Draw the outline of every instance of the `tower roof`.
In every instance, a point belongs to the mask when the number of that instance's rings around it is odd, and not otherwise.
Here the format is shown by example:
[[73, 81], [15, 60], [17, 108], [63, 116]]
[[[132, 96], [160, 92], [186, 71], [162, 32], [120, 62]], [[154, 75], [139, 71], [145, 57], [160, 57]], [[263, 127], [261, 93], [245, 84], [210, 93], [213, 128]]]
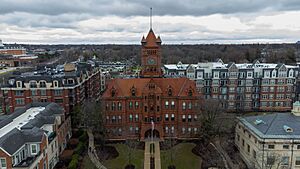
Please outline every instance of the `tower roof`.
[[[153, 30], [151, 29], [150, 29], [146, 38], [144, 42], [146, 43], [145, 46], [150, 47], [154, 47], [158, 46], [158, 43], [161, 43], [160, 37], [159, 39], [157, 39], [155, 34]], [[142, 41], [143, 43], [143, 38]], [[160, 42], [157, 41], [159, 40]]]

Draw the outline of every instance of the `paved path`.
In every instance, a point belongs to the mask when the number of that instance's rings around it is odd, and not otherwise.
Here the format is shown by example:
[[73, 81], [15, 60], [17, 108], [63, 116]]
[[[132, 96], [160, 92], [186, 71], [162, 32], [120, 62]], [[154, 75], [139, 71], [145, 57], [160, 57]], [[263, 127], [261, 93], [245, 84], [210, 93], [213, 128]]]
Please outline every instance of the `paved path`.
[[[150, 159], [151, 155], [150, 150], [150, 144], [153, 142], [149, 141], [147, 141], [145, 142], [145, 146], [144, 163], [144, 169], [150, 169]], [[161, 169], [161, 163], [160, 154], [160, 150], [159, 141], [154, 141], [155, 151], [154, 157], [155, 159], [155, 169]]]
[[88, 130], [87, 132], [89, 139], [89, 146], [88, 153], [89, 157], [95, 166], [99, 169], [107, 169], [106, 167], [101, 164], [97, 154], [96, 151], [94, 144], [94, 136], [92, 132]]

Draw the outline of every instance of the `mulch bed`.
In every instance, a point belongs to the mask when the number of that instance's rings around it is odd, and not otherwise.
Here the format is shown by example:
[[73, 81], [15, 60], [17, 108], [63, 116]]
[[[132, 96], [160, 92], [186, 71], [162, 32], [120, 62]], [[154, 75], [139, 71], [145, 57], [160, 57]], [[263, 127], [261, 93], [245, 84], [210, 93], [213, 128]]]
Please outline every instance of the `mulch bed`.
[[96, 147], [97, 154], [101, 161], [104, 160], [109, 160], [117, 158], [119, 155], [119, 154], [115, 147], [111, 146], [104, 146], [103, 148], [99, 147]]

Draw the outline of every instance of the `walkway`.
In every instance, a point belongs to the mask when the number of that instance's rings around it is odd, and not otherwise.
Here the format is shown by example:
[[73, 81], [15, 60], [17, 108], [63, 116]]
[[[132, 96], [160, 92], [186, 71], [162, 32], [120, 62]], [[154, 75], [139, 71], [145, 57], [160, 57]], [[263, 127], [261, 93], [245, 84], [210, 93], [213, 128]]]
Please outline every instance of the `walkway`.
[[[150, 169], [150, 159], [151, 155], [150, 150], [150, 144], [153, 142], [149, 141], [145, 141], [145, 146], [144, 163], [144, 169]], [[155, 169], [161, 169], [161, 165], [160, 150], [159, 141], [154, 141], [153, 144], [154, 142], [155, 152], [154, 150], [155, 154], [154, 153], [155, 160]]]
[[94, 144], [94, 137], [93, 133], [89, 130], [87, 130], [87, 132], [89, 139], [89, 149], [88, 153], [89, 157], [95, 166], [99, 169], [107, 169], [106, 167], [101, 164], [97, 154], [96, 151]]

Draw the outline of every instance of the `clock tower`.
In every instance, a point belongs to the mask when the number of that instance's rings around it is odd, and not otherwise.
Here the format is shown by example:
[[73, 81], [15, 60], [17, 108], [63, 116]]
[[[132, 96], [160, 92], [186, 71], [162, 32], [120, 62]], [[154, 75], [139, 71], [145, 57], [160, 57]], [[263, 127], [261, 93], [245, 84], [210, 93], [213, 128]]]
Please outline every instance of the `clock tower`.
[[153, 28], [151, 28], [146, 38], [143, 37], [141, 43], [142, 43], [142, 47], [141, 52], [142, 52], [141, 57], [141, 67], [142, 65], [141, 74], [140, 72], [141, 77], [162, 77], [161, 62], [161, 40], [159, 36], [157, 38], [155, 35], [152, 29]]

